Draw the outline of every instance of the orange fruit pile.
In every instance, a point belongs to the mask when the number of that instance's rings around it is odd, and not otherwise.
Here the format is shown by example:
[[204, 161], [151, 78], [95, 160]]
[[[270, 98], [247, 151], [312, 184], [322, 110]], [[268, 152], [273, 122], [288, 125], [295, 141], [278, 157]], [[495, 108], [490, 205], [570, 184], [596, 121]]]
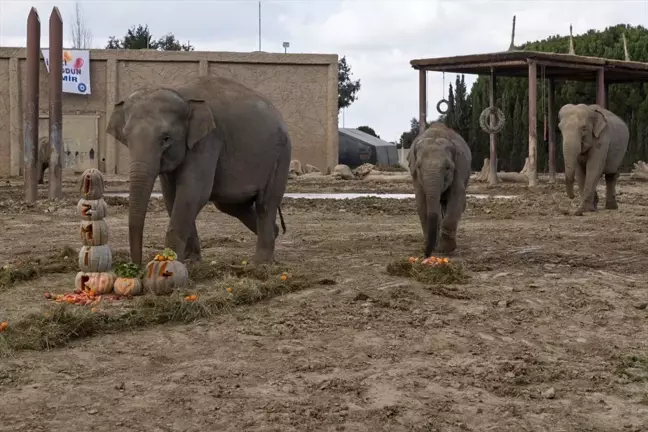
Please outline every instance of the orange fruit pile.
[[44, 295], [46, 299], [54, 300], [55, 302], [73, 304], [81, 306], [91, 305], [95, 305], [100, 302], [102, 298], [106, 298], [111, 301], [120, 300], [120, 297], [115, 295], [107, 296], [98, 295], [92, 290], [76, 290], [72, 293], [60, 294], [55, 294], [47, 291]]
[[194, 294], [195, 295], [189, 295], [184, 297], [185, 301], [190, 302], [194, 302], [196, 301], [198, 296]]
[[[434, 265], [441, 265], [448, 264], [450, 259], [446, 258], [444, 258], [431, 256], [428, 258], [424, 259], [420, 262], [421, 264]], [[419, 258], [417, 257], [410, 257], [408, 261], [413, 264], [419, 262]]]

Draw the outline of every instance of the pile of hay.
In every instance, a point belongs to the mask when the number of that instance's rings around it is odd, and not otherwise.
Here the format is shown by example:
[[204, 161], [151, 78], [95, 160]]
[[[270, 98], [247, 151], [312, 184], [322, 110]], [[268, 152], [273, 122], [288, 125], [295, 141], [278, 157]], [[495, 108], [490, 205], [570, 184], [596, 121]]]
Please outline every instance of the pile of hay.
[[103, 334], [114, 333], [166, 323], [187, 323], [210, 318], [234, 307], [251, 304], [307, 288], [317, 283], [305, 276], [276, 265], [255, 266], [243, 265], [239, 263], [201, 263], [189, 268], [193, 284], [168, 296], [145, 295], [132, 300], [108, 303], [101, 302], [93, 309], [66, 304], [48, 303], [41, 312], [28, 315], [16, 322], [10, 322], [7, 327], [0, 335], [0, 358], [18, 350], [42, 350], [65, 346], [74, 340]]
[[425, 263], [420, 259], [414, 261], [411, 259], [400, 259], [387, 264], [387, 273], [394, 276], [408, 277], [425, 284], [461, 284], [466, 283], [469, 277], [465, 272], [462, 265], [451, 261], [441, 264], [432, 264]]

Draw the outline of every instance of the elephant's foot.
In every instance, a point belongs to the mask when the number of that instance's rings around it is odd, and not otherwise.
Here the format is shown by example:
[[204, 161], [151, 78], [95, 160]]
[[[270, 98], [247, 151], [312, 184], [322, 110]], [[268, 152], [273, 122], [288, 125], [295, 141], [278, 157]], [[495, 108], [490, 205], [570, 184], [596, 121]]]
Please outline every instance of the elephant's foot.
[[593, 207], [594, 211], [598, 209], [599, 198], [597, 193], [595, 192], [592, 205], [593, 205]]
[[188, 264], [193, 264], [197, 263], [201, 261], [201, 256], [200, 252], [185, 252], [184, 262]]
[[606, 201], [605, 209], [611, 210], [615, 210], [618, 209], [618, 205], [615, 199], [612, 201]]
[[268, 264], [272, 264], [274, 260], [274, 255], [273, 251], [265, 250], [257, 250], [253, 258], [252, 259], [252, 263], [258, 265]]
[[592, 204], [583, 204], [579, 209], [575, 211], [574, 215], [577, 216], [581, 216], [585, 213], [590, 212], [596, 212], [596, 207]]
[[453, 253], [457, 246], [456, 241], [456, 236], [452, 235], [446, 234], [442, 232], [436, 248], [435, 248], [438, 253], [448, 254]]

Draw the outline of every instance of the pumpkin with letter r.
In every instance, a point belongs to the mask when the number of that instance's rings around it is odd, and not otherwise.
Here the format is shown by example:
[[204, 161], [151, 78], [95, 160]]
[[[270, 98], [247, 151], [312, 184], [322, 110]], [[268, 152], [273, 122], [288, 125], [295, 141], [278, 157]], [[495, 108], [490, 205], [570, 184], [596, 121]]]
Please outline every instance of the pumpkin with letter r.
[[189, 280], [187, 268], [182, 262], [176, 260], [177, 256], [172, 250], [167, 248], [160, 254], [156, 255], [154, 259], [147, 264], [144, 274], [144, 286], [146, 290], [158, 295], [168, 295], [172, 293], [175, 288], [186, 286]]

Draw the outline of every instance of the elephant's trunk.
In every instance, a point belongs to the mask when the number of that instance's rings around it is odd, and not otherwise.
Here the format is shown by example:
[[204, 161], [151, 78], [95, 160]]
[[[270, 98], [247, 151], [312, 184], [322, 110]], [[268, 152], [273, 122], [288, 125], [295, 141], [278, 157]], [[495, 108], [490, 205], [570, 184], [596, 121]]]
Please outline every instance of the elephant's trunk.
[[566, 193], [571, 200], [575, 197], [574, 188], [575, 172], [581, 150], [581, 141], [580, 136], [572, 137], [567, 136], [563, 143], [563, 151], [565, 167], [565, 177]]
[[433, 169], [425, 172], [422, 177], [424, 190], [426, 195], [427, 215], [426, 221], [427, 233], [425, 252], [426, 258], [430, 256], [436, 247], [441, 217], [440, 212], [440, 198], [443, 179], [438, 169]]
[[158, 173], [156, 168], [147, 163], [131, 159], [129, 177], [129, 237], [130, 253], [132, 262], [138, 264], [142, 264], [142, 251], [144, 224], [150, 197]]

